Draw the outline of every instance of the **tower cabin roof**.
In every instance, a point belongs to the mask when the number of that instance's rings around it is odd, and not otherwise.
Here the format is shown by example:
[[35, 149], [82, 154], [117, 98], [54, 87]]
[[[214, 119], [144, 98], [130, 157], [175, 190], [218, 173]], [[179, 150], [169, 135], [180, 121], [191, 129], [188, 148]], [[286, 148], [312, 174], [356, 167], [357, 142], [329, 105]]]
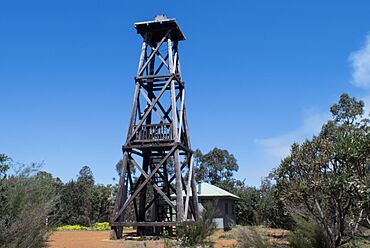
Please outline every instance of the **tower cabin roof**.
[[184, 35], [179, 26], [174, 18], [170, 19], [165, 16], [155, 16], [155, 20], [142, 22], [138, 22], [134, 23], [137, 33], [141, 35], [147, 43], [156, 43], [160, 41], [164, 36], [168, 32], [170, 32], [171, 40], [176, 41], [181, 41], [186, 39], [185, 35]]

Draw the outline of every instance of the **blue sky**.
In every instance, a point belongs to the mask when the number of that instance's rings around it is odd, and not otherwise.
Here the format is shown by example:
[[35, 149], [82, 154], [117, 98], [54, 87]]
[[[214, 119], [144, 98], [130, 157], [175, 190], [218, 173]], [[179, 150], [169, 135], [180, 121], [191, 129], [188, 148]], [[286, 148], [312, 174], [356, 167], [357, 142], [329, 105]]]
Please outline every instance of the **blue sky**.
[[136, 71], [141, 39], [132, 27], [135, 21], [151, 20], [156, 14], [164, 14], [177, 19], [188, 39], [180, 45], [183, 75], [187, 89], [187, 106], [192, 146], [206, 152], [215, 147], [227, 149], [237, 157], [240, 169], [235, 176], [250, 185], [258, 185], [260, 181], [288, 152], [290, 143], [312, 137], [330, 115], [328, 110], [343, 91], [370, 103], [370, 1], [129, 1], [5, 1], [0, 1], [0, 151], [20, 162], [44, 162], [43, 169], [66, 181], [74, 178], [83, 165], [91, 166], [97, 183], [112, 183], [112, 178], [116, 176], [114, 165], [121, 157], [121, 149], [126, 133], [134, 86], [133, 78]]

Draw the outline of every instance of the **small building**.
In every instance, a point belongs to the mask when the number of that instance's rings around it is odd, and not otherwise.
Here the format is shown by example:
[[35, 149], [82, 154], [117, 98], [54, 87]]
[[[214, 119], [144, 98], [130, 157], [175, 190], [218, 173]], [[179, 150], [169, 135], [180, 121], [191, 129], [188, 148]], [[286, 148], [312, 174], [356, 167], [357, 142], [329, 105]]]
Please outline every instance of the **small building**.
[[236, 202], [241, 198], [229, 192], [211, 184], [207, 183], [199, 183], [197, 186], [198, 197], [200, 204], [200, 212], [207, 206], [207, 202], [213, 205], [216, 209], [217, 214], [215, 218], [215, 221], [217, 225], [217, 228], [230, 229], [236, 225], [236, 217], [235, 206]]
[[[230, 229], [236, 225], [236, 217], [235, 206], [236, 202], [241, 198], [225, 190], [211, 184], [203, 182], [197, 184], [197, 188], [199, 204], [199, 211], [201, 212], [205, 209], [210, 205], [214, 207], [216, 211], [216, 215], [214, 221], [219, 229]], [[174, 200], [174, 204], [176, 204], [176, 195], [174, 194], [170, 196]], [[183, 192], [184, 198], [187, 195]], [[191, 191], [190, 196], [191, 198]]]

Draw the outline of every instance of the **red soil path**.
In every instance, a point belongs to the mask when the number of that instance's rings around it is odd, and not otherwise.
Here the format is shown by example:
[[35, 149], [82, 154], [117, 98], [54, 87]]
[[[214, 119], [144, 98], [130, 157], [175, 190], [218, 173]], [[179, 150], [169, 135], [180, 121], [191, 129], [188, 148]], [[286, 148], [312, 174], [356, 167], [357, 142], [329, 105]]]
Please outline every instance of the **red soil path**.
[[[53, 248], [125, 248], [164, 248], [163, 240], [154, 241], [150, 240], [145, 241], [119, 240], [109, 240], [110, 231], [56, 231], [50, 237], [48, 243], [48, 247]], [[212, 238], [215, 242], [214, 248], [218, 248], [235, 247], [236, 243], [237, 230], [232, 229], [234, 231], [226, 232], [219, 230], [212, 235]], [[265, 231], [270, 242], [275, 244], [286, 245], [288, 241], [284, 238], [287, 234], [289, 232], [285, 230], [265, 228]]]
[[48, 243], [48, 247], [53, 248], [99, 248], [121, 248], [125, 247], [130, 248], [138, 248], [142, 247], [155, 248], [163, 248], [163, 243], [160, 241], [135, 241], [119, 240], [115, 241], [109, 240], [109, 231], [57, 231], [52, 234], [49, 239]]
[[[115, 241], [109, 240], [109, 231], [57, 231], [52, 234], [49, 239], [48, 243], [48, 247], [53, 248], [118, 248], [164, 248], [163, 241], [160, 240], [156, 241], [139, 241], [119, 240]], [[216, 240], [215, 244], [215, 248], [231, 247], [237, 242], [234, 240], [227, 240], [224, 239], [220, 240]]]

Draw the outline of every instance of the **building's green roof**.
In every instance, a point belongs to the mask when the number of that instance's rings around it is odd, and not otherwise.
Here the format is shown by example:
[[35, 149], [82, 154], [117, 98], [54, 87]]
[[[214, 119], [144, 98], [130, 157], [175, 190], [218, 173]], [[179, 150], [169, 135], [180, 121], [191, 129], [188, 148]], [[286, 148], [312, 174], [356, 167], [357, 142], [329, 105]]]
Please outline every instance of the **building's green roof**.
[[[241, 198], [231, 193], [216, 186], [204, 182], [202, 183], [197, 184], [197, 187], [198, 197], [223, 197], [228, 198], [239, 199]], [[177, 195], [173, 194], [172, 193], [171, 198], [175, 198], [176, 196]], [[183, 196], [185, 197], [186, 196], [185, 192], [183, 192]], [[192, 196], [192, 194], [190, 191], [190, 196]]]
[[200, 197], [229, 197], [238, 199], [241, 198], [229, 192], [211, 184], [207, 183], [204, 182], [197, 185], [197, 190], [199, 198]]

